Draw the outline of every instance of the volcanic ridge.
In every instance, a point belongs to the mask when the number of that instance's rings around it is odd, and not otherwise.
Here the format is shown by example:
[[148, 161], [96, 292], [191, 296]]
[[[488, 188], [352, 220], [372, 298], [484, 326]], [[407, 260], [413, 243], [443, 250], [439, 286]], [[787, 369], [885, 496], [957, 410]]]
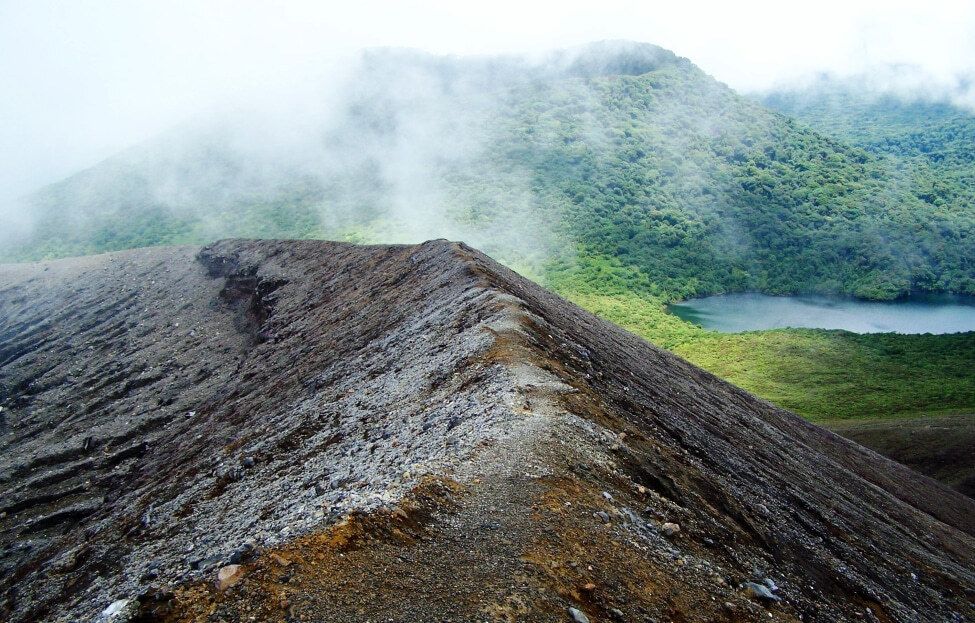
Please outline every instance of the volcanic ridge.
[[358, 246], [332, 242], [227, 240], [202, 248], [155, 248], [0, 268], [0, 618], [13, 622], [42, 621], [927, 621], [975, 621], [975, 500], [774, 407], [544, 290], [463, 244], [435, 241], [413, 246]]

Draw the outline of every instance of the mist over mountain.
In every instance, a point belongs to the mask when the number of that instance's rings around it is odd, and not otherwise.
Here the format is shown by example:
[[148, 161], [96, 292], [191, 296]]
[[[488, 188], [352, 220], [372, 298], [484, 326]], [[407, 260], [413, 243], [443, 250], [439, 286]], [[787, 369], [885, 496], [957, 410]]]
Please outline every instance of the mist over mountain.
[[876, 78], [844, 79], [826, 75], [799, 87], [776, 90], [762, 94], [761, 100], [766, 106], [795, 118], [820, 132], [863, 148], [879, 156], [893, 158], [914, 168], [914, 176], [935, 191], [938, 197], [928, 197], [970, 212], [975, 202], [975, 78], [961, 79], [951, 88], [937, 87], [909, 70], [899, 72], [892, 68], [887, 71], [894, 76], [882, 81]]
[[[206, 241], [225, 236], [326, 238], [359, 241], [411, 242], [438, 237], [466, 240], [529, 275], [549, 281], [581, 280], [611, 287], [611, 277], [665, 298], [747, 289], [779, 293], [815, 290], [886, 299], [917, 290], [975, 292], [972, 206], [926, 173], [891, 160], [868, 145], [855, 146], [809, 129], [734, 93], [686, 60], [652, 44], [605, 42], [535, 57], [438, 57], [415, 51], [388, 49], [365, 52], [342, 78], [324, 82], [321, 107], [283, 103], [280, 110], [260, 110], [193, 122], [29, 196], [30, 236], [6, 247], [5, 259], [51, 257], [147, 245]], [[291, 115], [281, 110], [315, 111]]]

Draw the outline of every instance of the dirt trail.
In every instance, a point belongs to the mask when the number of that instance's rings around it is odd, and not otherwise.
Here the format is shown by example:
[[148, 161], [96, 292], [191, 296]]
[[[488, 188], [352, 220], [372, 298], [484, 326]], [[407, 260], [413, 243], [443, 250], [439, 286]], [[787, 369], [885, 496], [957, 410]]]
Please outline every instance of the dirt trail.
[[10, 621], [93, 620], [112, 603], [110, 620], [469, 621], [570, 620], [570, 607], [593, 621], [958, 621], [975, 619], [975, 501], [739, 390], [528, 282], [468, 247], [439, 240], [415, 246], [361, 246], [309, 241], [226, 241], [207, 247], [140, 250], [73, 260], [0, 267], [0, 591], [0, 615]]

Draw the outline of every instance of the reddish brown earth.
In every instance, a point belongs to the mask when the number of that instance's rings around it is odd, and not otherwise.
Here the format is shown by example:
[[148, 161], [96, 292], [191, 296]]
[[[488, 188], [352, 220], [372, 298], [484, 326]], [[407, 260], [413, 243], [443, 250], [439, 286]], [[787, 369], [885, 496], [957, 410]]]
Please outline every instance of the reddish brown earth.
[[[468, 246], [437, 241], [415, 246], [366, 247], [311, 241], [225, 241], [209, 247], [139, 250], [79, 259], [0, 267], [0, 617], [12, 621], [141, 620], [202, 621], [561, 621], [573, 607], [593, 621], [962, 621], [975, 619], [975, 500], [760, 400], [529, 283]], [[774, 584], [773, 600], [758, 597], [748, 583]]]

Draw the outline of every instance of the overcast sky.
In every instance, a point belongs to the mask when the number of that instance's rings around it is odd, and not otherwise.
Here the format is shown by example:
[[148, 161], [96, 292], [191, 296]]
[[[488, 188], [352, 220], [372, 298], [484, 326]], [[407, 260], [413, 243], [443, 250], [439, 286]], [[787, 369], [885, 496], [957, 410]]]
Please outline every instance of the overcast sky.
[[881, 64], [908, 62], [945, 83], [975, 68], [975, 1], [824, 0], [805, 2], [737, 0], [733, 2], [583, 0], [466, 2], [457, 0], [313, 2], [146, 0], [0, 0], [0, 201], [62, 177], [197, 114], [257, 97], [273, 98], [276, 89], [288, 89], [357, 49], [373, 46], [409, 46], [439, 53], [478, 54], [539, 51], [604, 39], [631, 39], [659, 44], [691, 59], [711, 74], [739, 90], [759, 89], [820, 70], [848, 74]]

